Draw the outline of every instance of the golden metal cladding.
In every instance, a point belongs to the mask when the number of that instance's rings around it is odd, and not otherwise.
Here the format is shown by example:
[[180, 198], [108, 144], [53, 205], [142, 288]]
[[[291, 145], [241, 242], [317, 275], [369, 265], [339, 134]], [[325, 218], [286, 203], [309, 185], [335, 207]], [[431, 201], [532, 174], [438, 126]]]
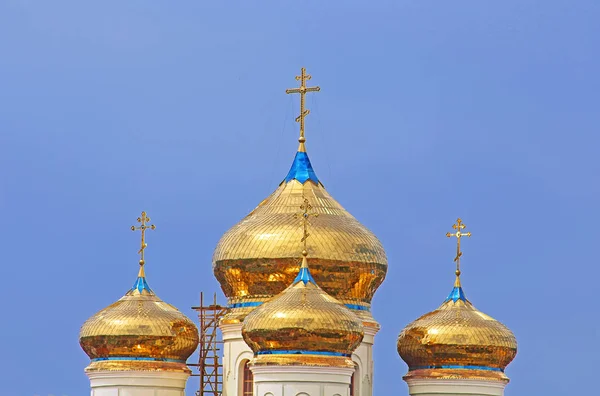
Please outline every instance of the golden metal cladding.
[[334, 367], [355, 368], [356, 366], [350, 357], [336, 356], [299, 355], [297, 354], [284, 354], [282, 355], [259, 355], [254, 357], [251, 361], [251, 365], [256, 366], [265, 366], [269, 365], [280, 366], [301, 366]]
[[504, 325], [478, 310], [467, 300], [459, 299], [455, 302], [450, 298], [437, 309], [424, 315], [410, 324], [400, 333], [397, 344], [398, 352], [411, 371], [422, 368], [449, 366], [467, 366], [473, 368], [479, 367], [504, 370], [517, 354], [517, 342], [512, 332]]
[[[93, 359], [119, 358], [123, 357], [165, 359], [184, 362], [196, 349], [199, 339], [197, 329], [193, 322], [173, 306], [164, 302], [148, 289], [133, 289], [116, 302], [92, 316], [83, 325], [80, 332], [80, 344], [88, 356]], [[154, 362], [124, 362], [110, 363], [106, 360], [103, 365], [109, 365], [152, 364]]]
[[86, 372], [107, 371], [161, 371], [178, 372], [191, 373], [191, 371], [185, 363], [154, 361], [143, 361], [121, 360], [107, 360], [103, 361], [95, 361], [90, 363], [85, 370]]
[[[255, 306], [244, 306], [246, 307], [233, 308], [229, 308], [220, 320], [218, 324], [237, 324], [242, 323], [245, 317], [257, 307]], [[249, 299], [243, 301], [253, 303], [256, 302], [264, 302], [266, 299]], [[231, 303], [231, 299], [228, 301]]]
[[372, 304], [364, 304], [369, 310], [352, 310], [352, 311], [358, 318], [362, 323], [365, 328], [369, 327], [371, 328], [380, 329], [380, 324], [374, 319], [370, 310], [371, 305]]
[[459, 379], [494, 381], [499, 381], [507, 383], [509, 382], [509, 378], [501, 371], [497, 371], [466, 369], [460, 369], [456, 368], [452, 369], [441, 369], [437, 368], [435, 369], [422, 369], [409, 371], [403, 378], [404, 380], [417, 379], [440, 379], [444, 380]]
[[252, 350], [258, 355], [265, 352], [308, 351], [334, 353], [351, 355], [361, 342], [364, 334], [363, 325], [355, 314], [312, 282], [298, 281], [276, 297], [252, 311], [244, 320], [242, 330], [243, 338]]
[[303, 238], [299, 220], [294, 216], [305, 197], [309, 199], [314, 211], [320, 216], [311, 223], [311, 242], [308, 251], [311, 261], [311, 273], [321, 288], [344, 304], [368, 304], [385, 277], [387, 269], [387, 259], [380, 241], [329, 195], [321, 183], [317, 184], [309, 180], [303, 184], [295, 180], [279, 185], [277, 190], [240, 222], [224, 234], [216, 248], [213, 258], [213, 271], [231, 305], [248, 301], [264, 301], [282, 291], [291, 283], [298, 272], [300, 248], [297, 242]]

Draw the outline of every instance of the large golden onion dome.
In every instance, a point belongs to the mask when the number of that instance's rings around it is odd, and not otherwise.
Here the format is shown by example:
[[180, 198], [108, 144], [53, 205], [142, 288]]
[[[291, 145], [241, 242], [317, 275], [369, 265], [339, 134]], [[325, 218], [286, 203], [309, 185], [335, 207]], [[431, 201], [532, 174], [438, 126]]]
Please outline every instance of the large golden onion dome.
[[[222, 322], [229, 323], [240, 322], [250, 311], [271, 297], [280, 293], [291, 283], [297, 272], [298, 242], [302, 234], [294, 215], [305, 197], [309, 199], [319, 218], [314, 224], [315, 237], [309, 251], [312, 273], [321, 288], [361, 316], [367, 324], [376, 325], [369, 311], [373, 295], [384, 279], [387, 271], [387, 258], [381, 243], [372, 232], [359, 222], [329, 194], [317, 176], [306, 152], [302, 117], [300, 144], [290, 170], [277, 189], [242, 220], [223, 235], [214, 252], [213, 261], [214, 273], [229, 301], [229, 312]], [[306, 114], [303, 108], [300, 114]]]
[[[196, 350], [199, 340], [198, 331], [194, 323], [175, 307], [162, 301], [150, 288], [146, 280], [142, 258], [138, 277], [132, 288], [119, 300], [90, 317], [83, 325], [80, 331], [80, 345], [91, 360], [91, 364], [87, 367], [86, 371], [107, 370], [160, 370], [189, 372], [186, 363], [187, 358]], [[142, 240], [142, 252], [145, 245]]]
[[300, 271], [292, 284], [281, 293], [248, 314], [243, 322], [242, 334], [245, 341], [255, 353], [254, 365], [305, 365], [354, 367], [351, 357], [352, 353], [360, 344], [364, 334], [362, 322], [352, 311], [320, 288], [309, 271], [305, 254], [302, 260]]

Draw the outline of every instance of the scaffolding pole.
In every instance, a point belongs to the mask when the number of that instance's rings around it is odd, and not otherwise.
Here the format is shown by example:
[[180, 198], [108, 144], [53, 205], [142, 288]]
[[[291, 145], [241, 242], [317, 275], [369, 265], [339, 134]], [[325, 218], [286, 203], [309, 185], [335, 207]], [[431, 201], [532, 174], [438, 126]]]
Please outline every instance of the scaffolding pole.
[[200, 385], [199, 389], [196, 393], [197, 396], [222, 396], [223, 372], [221, 359], [219, 352], [223, 343], [219, 333], [218, 324], [220, 319], [226, 312], [226, 308], [217, 304], [216, 292], [213, 297], [213, 303], [205, 307], [203, 299], [203, 294], [201, 291], [200, 296], [200, 306], [191, 308], [198, 312], [199, 321], [200, 325], [199, 330], [200, 334], [199, 349], [199, 359], [198, 364], [190, 364], [189, 366], [196, 367], [199, 372], [191, 376], [198, 376], [200, 380]]

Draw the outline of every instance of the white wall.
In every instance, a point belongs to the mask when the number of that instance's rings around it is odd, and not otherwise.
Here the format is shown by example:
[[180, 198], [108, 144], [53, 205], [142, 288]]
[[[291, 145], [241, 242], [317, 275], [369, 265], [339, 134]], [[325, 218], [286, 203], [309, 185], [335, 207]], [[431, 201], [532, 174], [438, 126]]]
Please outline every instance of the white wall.
[[223, 324], [219, 326], [222, 333], [223, 339], [223, 396], [241, 396], [243, 366], [245, 361], [253, 359], [253, 353], [243, 339], [241, 333], [242, 323], [234, 324]]
[[90, 379], [91, 391], [91, 396], [184, 396], [186, 383], [189, 373], [177, 372], [151, 371], [146, 372], [138, 371], [105, 371], [103, 372], [88, 372], [87, 374]]
[[254, 376], [254, 396], [349, 396], [350, 392], [350, 378], [354, 371], [350, 368], [328, 367], [288, 366], [250, 366]]
[[371, 327], [365, 327], [363, 341], [353, 354], [351, 359], [358, 365], [357, 374], [355, 381], [355, 396], [372, 396], [373, 392], [373, 379], [374, 373], [373, 350], [374, 338], [379, 329]]

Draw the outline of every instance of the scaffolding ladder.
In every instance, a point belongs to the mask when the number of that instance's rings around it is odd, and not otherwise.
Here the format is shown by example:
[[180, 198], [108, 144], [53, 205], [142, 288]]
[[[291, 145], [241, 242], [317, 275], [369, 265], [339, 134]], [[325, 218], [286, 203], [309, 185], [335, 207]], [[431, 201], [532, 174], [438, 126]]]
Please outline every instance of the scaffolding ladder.
[[223, 373], [221, 357], [219, 355], [223, 342], [218, 332], [218, 324], [220, 319], [226, 312], [227, 308], [217, 304], [216, 292], [213, 297], [213, 304], [204, 306], [203, 295], [201, 291], [200, 296], [200, 306], [191, 308], [198, 312], [199, 321], [200, 325], [199, 330], [199, 357], [198, 364], [189, 364], [189, 366], [197, 368], [198, 373], [192, 374], [192, 376], [197, 376], [200, 380], [199, 390], [196, 392], [196, 396], [222, 396]]

